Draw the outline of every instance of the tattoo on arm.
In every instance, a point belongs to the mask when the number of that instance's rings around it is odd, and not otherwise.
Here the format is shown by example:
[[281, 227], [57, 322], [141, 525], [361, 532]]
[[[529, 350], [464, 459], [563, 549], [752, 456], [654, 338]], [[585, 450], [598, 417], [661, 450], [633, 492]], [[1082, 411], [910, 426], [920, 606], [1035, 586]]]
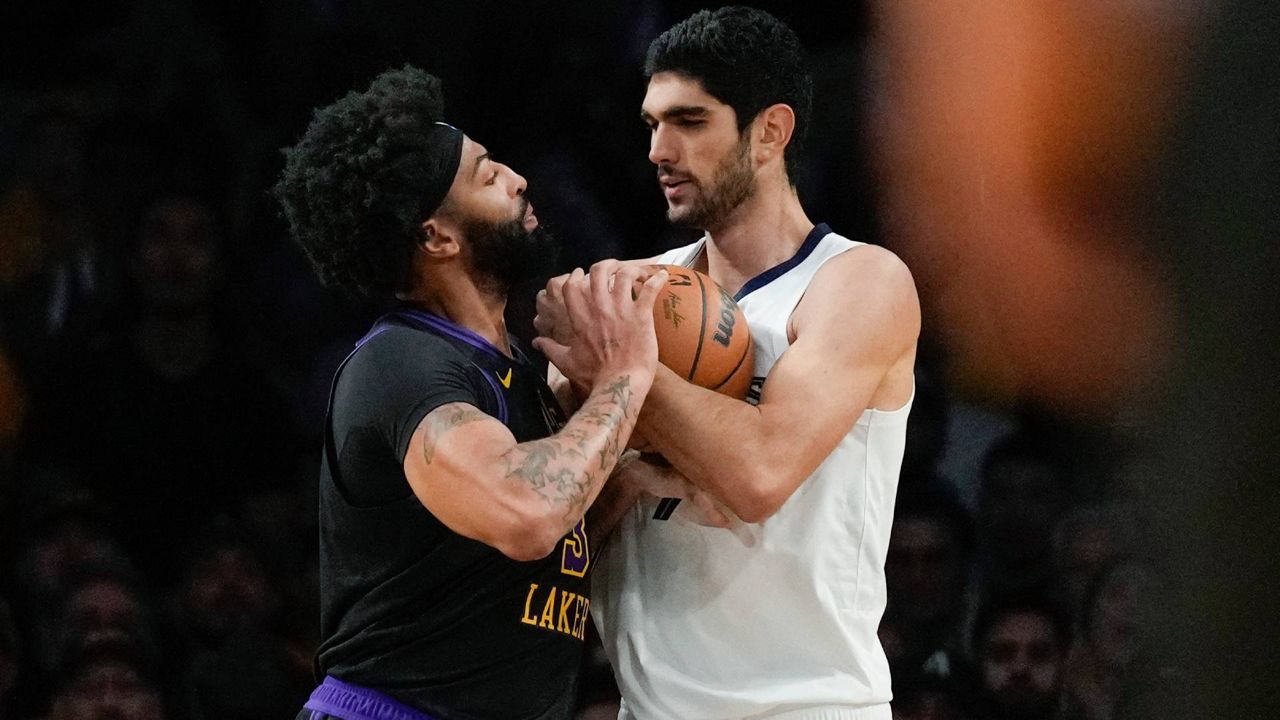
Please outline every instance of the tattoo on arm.
[[593, 393], [559, 433], [550, 437], [518, 445], [515, 452], [508, 456], [508, 477], [517, 478], [539, 493], [550, 506], [561, 509], [566, 522], [581, 517], [591, 493], [602, 485], [618, 458], [621, 447], [619, 436], [623, 429], [632, 426], [638, 413], [633, 404], [634, 395], [629, 376], [620, 376], [615, 381]]
[[447, 432], [463, 425], [482, 420], [490, 419], [490, 417], [472, 406], [461, 403], [455, 403], [442, 406], [427, 415], [424, 428], [423, 453], [426, 462], [429, 466], [433, 459], [438, 441]]

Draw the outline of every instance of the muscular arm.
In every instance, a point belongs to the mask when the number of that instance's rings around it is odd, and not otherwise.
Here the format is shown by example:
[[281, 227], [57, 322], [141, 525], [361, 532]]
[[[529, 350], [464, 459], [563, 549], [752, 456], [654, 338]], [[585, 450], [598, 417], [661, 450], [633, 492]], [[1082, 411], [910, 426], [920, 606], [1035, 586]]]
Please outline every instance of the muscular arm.
[[792, 315], [793, 343], [770, 371], [757, 407], [692, 385], [660, 365], [637, 428], [679, 471], [723, 502], [745, 522], [758, 522], [772, 515], [832, 451], [867, 407], [897, 408], [906, 402], [911, 392], [911, 372], [920, 320], [914, 284], [905, 266], [887, 251], [869, 245], [842, 254], [825, 263]]
[[449, 403], [424, 416], [412, 438], [403, 463], [407, 479], [419, 500], [446, 525], [459, 534], [489, 544], [515, 560], [532, 560], [546, 556], [579, 519], [600, 491], [632, 429], [649, 381], [645, 372], [623, 373], [600, 385], [557, 435], [520, 444], [503, 424], [467, 403]]
[[564, 534], [578, 522], [607, 479], [633, 429], [640, 406], [651, 385], [658, 354], [651, 312], [659, 289], [667, 282], [665, 272], [646, 279], [635, 293], [636, 272], [627, 270], [616, 284], [603, 270], [593, 270], [588, 278], [578, 269], [572, 276], [578, 280], [565, 295], [568, 322], [581, 329], [573, 348], [539, 337], [534, 344], [551, 362], [589, 379], [590, 390], [580, 408], [560, 432], [543, 439], [518, 444], [506, 426], [462, 402], [444, 405], [427, 414], [413, 434], [403, 463], [406, 476], [419, 500], [454, 532], [487, 543], [515, 560], [533, 560], [549, 555]]

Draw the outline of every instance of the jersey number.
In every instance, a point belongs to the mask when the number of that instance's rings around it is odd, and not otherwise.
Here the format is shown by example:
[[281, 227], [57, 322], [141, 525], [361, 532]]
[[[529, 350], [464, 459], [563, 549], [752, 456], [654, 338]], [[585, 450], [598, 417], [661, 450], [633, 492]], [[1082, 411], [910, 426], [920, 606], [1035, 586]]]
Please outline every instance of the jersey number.
[[585, 529], [585, 518], [577, 523], [569, 535], [564, 539], [561, 572], [565, 574], [577, 577], [585, 577], [590, 561], [588, 541]]

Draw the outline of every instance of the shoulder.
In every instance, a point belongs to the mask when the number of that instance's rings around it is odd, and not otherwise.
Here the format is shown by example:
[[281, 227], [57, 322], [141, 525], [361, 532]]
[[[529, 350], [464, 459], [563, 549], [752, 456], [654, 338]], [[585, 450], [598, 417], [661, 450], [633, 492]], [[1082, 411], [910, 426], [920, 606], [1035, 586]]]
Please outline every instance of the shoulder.
[[896, 254], [886, 248], [869, 244], [853, 243], [850, 247], [827, 259], [815, 275], [806, 296], [821, 295], [825, 301], [834, 299], [842, 304], [846, 302], [865, 302], [868, 296], [875, 296], [896, 302], [915, 303], [917, 299], [915, 283], [909, 268]]
[[859, 243], [834, 234], [834, 238], [846, 242], [847, 248], [827, 260], [815, 278], [816, 282], [830, 282], [834, 283], [856, 279], [861, 282], [892, 287], [909, 287], [914, 293], [914, 282], [908, 266], [893, 252], [883, 247], [871, 244]]
[[919, 330], [920, 316], [919, 301], [913, 277], [907, 265], [892, 251], [876, 245], [856, 244], [831, 257], [820, 268], [797, 307], [793, 319], [798, 334], [804, 325], [837, 321], [846, 322], [849, 317], [881, 317], [889, 321], [905, 335], [916, 336]]
[[343, 383], [376, 384], [381, 387], [398, 380], [402, 382], [412, 377], [431, 377], [451, 368], [466, 370], [470, 365], [466, 355], [449, 341], [434, 334], [406, 327], [392, 325], [367, 338], [354, 352], [342, 377]]
[[464, 354], [448, 340], [433, 333], [398, 325], [389, 325], [366, 339], [353, 356], [352, 363], [361, 362], [404, 362], [425, 353], [429, 357], [435, 360], [455, 358], [465, 359]]

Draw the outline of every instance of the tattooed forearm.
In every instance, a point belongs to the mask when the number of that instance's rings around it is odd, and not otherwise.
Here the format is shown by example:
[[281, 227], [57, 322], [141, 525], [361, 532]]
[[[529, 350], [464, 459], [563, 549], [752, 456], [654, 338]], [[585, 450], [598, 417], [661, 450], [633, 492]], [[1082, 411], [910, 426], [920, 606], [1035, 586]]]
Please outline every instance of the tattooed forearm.
[[548, 438], [519, 445], [508, 457], [508, 477], [518, 478], [542, 496], [550, 506], [561, 511], [565, 519], [571, 521], [581, 516], [593, 493], [597, 491], [616, 462], [625, 436], [633, 426], [638, 413], [629, 376], [621, 376], [593, 393], [559, 433]]
[[439, 438], [449, 431], [463, 425], [491, 418], [473, 406], [460, 403], [451, 403], [440, 407], [434, 410], [426, 416], [424, 425], [423, 448], [424, 459], [428, 465], [432, 462]]

